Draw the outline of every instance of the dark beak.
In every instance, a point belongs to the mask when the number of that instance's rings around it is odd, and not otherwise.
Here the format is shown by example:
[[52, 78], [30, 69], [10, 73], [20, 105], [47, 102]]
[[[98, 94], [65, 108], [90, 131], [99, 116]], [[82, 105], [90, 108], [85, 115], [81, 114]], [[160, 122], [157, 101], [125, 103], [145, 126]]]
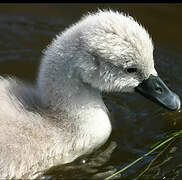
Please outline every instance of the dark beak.
[[141, 94], [145, 97], [149, 98], [150, 99], [154, 102], [161, 104], [164, 107], [170, 110], [176, 110], [180, 109], [181, 105], [180, 99], [178, 95], [177, 95], [169, 89], [161, 79], [157, 76], [150, 75], [148, 79], [143, 81], [143, 82], [136, 87], [135, 90]]

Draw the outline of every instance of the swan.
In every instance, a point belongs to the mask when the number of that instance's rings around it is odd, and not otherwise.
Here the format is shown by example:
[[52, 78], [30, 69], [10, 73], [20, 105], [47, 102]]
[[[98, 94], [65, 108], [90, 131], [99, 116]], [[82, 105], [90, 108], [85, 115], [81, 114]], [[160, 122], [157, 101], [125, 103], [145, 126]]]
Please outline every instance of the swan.
[[79, 21], [60, 33], [44, 51], [37, 79], [35, 85], [31, 85], [11, 77], [0, 77], [0, 177], [6, 179], [31, 178], [35, 177], [37, 172], [47, 169], [53, 166], [68, 163], [85, 154], [89, 154], [105, 143], [110, 135], [112, 129], [109, 117], [108, 118], [107, 109], [102, 99], [101, 92], [137, 92], [171, 110], [177, 110], [181, 107], [179, 97], [167, 87], [159, 77], [154, 67], [152, 39], [142, 25], [137, 22], [130, 16], [117, 11], [107, 10], [99, 10], [96, 12], [90, 13], [82, 17]]

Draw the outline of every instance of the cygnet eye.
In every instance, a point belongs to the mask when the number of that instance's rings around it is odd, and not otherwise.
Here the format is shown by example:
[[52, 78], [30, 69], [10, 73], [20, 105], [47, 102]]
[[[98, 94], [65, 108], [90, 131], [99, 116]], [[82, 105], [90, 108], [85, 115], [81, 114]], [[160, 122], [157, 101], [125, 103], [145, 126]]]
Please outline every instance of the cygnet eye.
[[129, 73], [133, 73], [137, 72], [137, 68], [129, 68], [125, 70]]

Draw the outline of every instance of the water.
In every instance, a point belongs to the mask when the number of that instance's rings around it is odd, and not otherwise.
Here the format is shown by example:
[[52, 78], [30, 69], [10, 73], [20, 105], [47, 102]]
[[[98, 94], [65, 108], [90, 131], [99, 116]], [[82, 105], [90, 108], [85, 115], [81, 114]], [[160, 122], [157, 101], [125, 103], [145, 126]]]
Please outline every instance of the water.
[[[113, 8], [127, 12], [141, 22], [147, 28], [153, 39], [155, 46], [155, 50], [154, 55], [156, 64], [156, 68], [161, 77], [167, 84], [172, 89], [182, 98], [182, 74], [181, 70], [182, 66], [182, 45], [181, 47], [182, 38], [181, 34], [182, 30], [182, 4], [163, 5], [157, 4], [150, 5], [140, 4], [61, 4], [36, 5], [32, 4], [27, 5], [17, 4], [12, 5], [0, 4], [0, 74], [15, 76], [26, 81], [34, 82], [38, 69], [43, 50], [58, 33], [76, 21], [84, 14], [88, 11], [92, 11], [98, 8]], [[65, 180], [88, 179], [95, 174], [99, 174], [103, 172], [110, 172], [108, 167], [119, 168], [123, 167], [148, 151], [150, 146], [168, 133], [182, 129], [182, 123], [181, 112], [170, 112], [146, 99], [137, 94], [118, 94], [104, 95], [104, 100], [110, 112], [111, 116], [113, 129], [112, 134], [106, 145], [90, 157], [84, 157], [79, 159], [73, 163], [59, 167], [53, 167], [50, 171], [45, 173], [44, 179], [63, 179]], [[181, 137], [174, 142], [157, 158], [149, 169], [140, 179], [149, 180], [153, 179], [180, 180], [182, 176], [182, 165], [181, 150], [182, 146]], [[147, 166], [150, 161], [155, 158], [159, 151], [158, 151], [124, 172], [120, 179], [135, 179]], [[117, 147], [110, 142], [117, 142]]]

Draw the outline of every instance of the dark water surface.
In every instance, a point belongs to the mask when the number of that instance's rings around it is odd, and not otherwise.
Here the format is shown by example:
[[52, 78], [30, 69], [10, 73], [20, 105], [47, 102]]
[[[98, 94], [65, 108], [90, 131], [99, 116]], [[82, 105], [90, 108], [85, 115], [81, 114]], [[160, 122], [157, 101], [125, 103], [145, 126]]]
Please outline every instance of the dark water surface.
[[[154, 55], [156, 64], [156, 68], [159, 74], [169, 87], [175, 91], [182, 99], [182, 9], [182, 4], [154, 4], [150, 5], [144, 4], [60, 4], [29, 4], [25, 5], [21, 4], [0, 4], [0, 74], [16, 76], [24, 80], [34, 82], [43, 50], [57, 33], [76, 21], [84, 14], [88, 11], [92, 11], [98, 8], [112, 8], [129, 13], [130, 15], [134, 17], [146, 27], [153, 38], [155, 49]], [[119, 168], [123, 167], [148, 151], [150, 146], [168, 133], [182, 129], [182, 113], [178, 112], [170, 112], [162, 107], [153, 103], [137, 94], [114, 94], [110, 95], [104, 95], [104, 99], [111, 114], [113, 130], [112, 134], [105, 147], [101, 148], [101, 153], [96, 160], [98, 160], [113, 140], [117, 145], [107, 163], [99, 167], [95, 167], [93, 171], [89, 171], [86, 163], [92, 161], [92, 157], [86, 161], [85, 165], [80, 163], [80, 160], [67, 166], [55, 167], [45, 174], [44, 179], [61, 179], [65, 180], [88, 179], [94, 174], [101, 173], [107, 171], [108, 166]], [[151, 179], [182, 180], [182, 143], [180, 137], [168, 147], [154, 162], [146, 173], [138, 179], [152, 180]], [[148, 164], [162, 150], [159, 150], [135, 165], [122, 174], [121, 179], [134, 179], [146, 168]]]

